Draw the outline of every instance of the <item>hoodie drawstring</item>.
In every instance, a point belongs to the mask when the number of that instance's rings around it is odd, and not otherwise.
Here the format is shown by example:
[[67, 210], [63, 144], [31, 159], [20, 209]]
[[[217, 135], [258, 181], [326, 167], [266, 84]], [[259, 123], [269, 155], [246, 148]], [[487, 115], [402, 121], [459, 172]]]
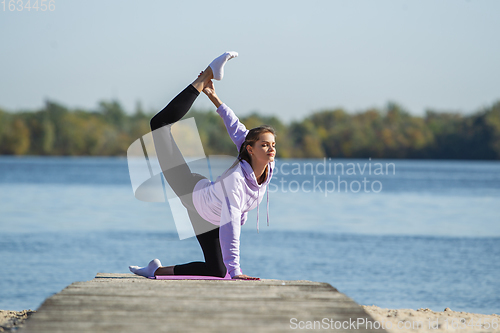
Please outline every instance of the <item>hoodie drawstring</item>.
[[258, 188], [257, 204], [257, 230], [259, 234], [259, 204], [258, 200], [260, 192], [260, 188]]
[[[267, 226], [269, 226], [269, 189], [267, 185], [266, 191], [267, 201], [266, 205], [267, 217]], [[257, 230], [259, 234], [259, 202], [257, 205]], [[257, 200], [258, 200], [260, 193], [260, 188], [258, 188], [258, 195]]]
[[267, 226], [269, 226], [269, 185], [268, 185], [266, 190], [267, 194]]

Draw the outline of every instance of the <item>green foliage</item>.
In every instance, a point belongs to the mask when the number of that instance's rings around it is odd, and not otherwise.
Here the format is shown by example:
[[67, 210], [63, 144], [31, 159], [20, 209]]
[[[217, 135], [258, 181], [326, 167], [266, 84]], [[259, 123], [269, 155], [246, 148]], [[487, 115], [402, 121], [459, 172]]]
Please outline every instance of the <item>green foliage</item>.
[[7, 116], [2, 119], [5, 122], [2, 127], [0, 153], [4, 154], [23, 155], [27, 153], [29, 149], [30, 145], [30, 132], [28, 127], [25, 123], [22, 118], [18, 117], [11, 117]]
[[[274, 116], [265, 116], [255, 113], [239, 118], [249, 129], [264, 124], [273, 126], [276, 131], [277, 158], [310, 158], [333, 157], [360, 158], [421, 158], [444, 159], [500, 159], [500, 101], [469, 116], [456, 113], [427, 110], [424, 117], [413, 116], [396, 103], [388, 103], [384, 110], [370, 109], [363, 112], [351, 114], [342, 109], [326, 110], [314, 113], [302, 120], [286, 125]], [[11, 113], [0, 109], [0, 154], [13, 155], [73, 155], [110, 156], [125, 155], [130, 144], [150, 131], [149, 122], [153, 115], [144, 112], [139, 102], [134, 113], [129, 116], [117, 101], [101, 101], [96, 111], [70, 110], [54, 101], [46, 101], [43, 108], [35, 111]], [[237, 150], [227, 134], [223, 121], [214, 111], [204, 112], [192, 110], [185, 117], [194, 117], [207, 155], [236, 155]]]

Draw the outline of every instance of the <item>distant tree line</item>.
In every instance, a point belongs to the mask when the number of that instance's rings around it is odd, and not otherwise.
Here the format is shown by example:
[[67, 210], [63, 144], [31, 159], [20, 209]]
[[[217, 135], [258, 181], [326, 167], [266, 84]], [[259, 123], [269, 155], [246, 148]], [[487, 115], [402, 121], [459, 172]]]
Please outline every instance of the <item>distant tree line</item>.
[[[500, 101], [473, 114], [465, 116], [459, 113], [427, 110], [424, 117], [414, 116], [395, 103], [390, 103], [383, 109], [369, 109], [363, 112], [351, 114], [342, 109], [326, 110], [314, 113], [299, 121], [295, 121], [287, 125], [274, 116], [269, 117], [255, 113], [239, 119], [249, 128], [264, 124], [272, 125], [277, 131], [277, 157], [288, 158], [369, 158], [481, 159], [500, 160]], [[130, 144], [150, 130], [149, 121], [154, 114], [144, 112], [139, 104], [132, 115], [127, 114], [117, 101], [101, 101], [96, 110], [69, 109], [52, 101], [47, 101], [42, 109], [34, 111], [10, 112], [0, 109], [0, 155], [11, 155], [117, 156], [125, 155]], [[236, 154], [234, 145], [229, 138], [222, 121], [215, 111], [205, 112], [192, 110], [185, 117], [195, 117], [206, 155]]]

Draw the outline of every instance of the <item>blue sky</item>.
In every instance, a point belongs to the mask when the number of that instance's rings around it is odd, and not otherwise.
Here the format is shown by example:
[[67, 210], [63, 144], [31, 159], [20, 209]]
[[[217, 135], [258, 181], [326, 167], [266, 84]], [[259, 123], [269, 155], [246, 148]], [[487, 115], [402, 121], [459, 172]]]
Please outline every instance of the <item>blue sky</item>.
[[[159, 110], [194, 78], [215, 57], [227, 50], [239, 51], [240, 56], [227, 64], [225, 78], [215, 84], [219, 95], [239, 116], [253, 111], [277, 116], [286, 121], [301, 119], [312, 112], [339, 107], [355, 113], [370, 107], [384, 107], [388, 101], [397, 102], [415, 115], [423, 115], [425, 108], [471, 113], [500, 99], [500, 45], [498, 41], [500, 1], [428, 0], [410, 1], [351, 0], [347, 1], [248, 1], [243, 3], [224, 1], [55, 1], [55, 12], [9, 11], [7, 1], [5, 10], [0, 3], [0, 107], [11, 111], [41, 107], [47, 98], [71, 108], [95, 109], [99, 100], [118, 99], [127, 111], [133, 112], [138, 100], [147, 111]], [[196, 109], [213, 108], [207, 98], [201, 94], [195, 104]]]

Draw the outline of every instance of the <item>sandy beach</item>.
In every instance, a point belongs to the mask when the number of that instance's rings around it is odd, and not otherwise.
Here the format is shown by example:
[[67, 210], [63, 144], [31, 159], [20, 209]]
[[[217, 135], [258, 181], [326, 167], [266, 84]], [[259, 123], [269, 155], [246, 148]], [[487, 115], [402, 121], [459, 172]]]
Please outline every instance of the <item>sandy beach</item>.
[[435, 312], [429, 309], [420, 309], [416, 310], [410, 309], [400, 309], [396, 310], [380, 308], [373, 305], [371, 306], [362, 306], [371, 316], [389, 332], [394, 333], [398, 332], [402, 333], [407, 332], [458, 332], [500, 332], [500, 316], [497, 314], [487, 315], [453, 311], [448, 308], [441, 312]]
[[4, 310], [0, 310], [0, 332], [9, 332], [15, 330], [23, 325], [23, 324], [35, 311], [31, 310], [15, 311]]

